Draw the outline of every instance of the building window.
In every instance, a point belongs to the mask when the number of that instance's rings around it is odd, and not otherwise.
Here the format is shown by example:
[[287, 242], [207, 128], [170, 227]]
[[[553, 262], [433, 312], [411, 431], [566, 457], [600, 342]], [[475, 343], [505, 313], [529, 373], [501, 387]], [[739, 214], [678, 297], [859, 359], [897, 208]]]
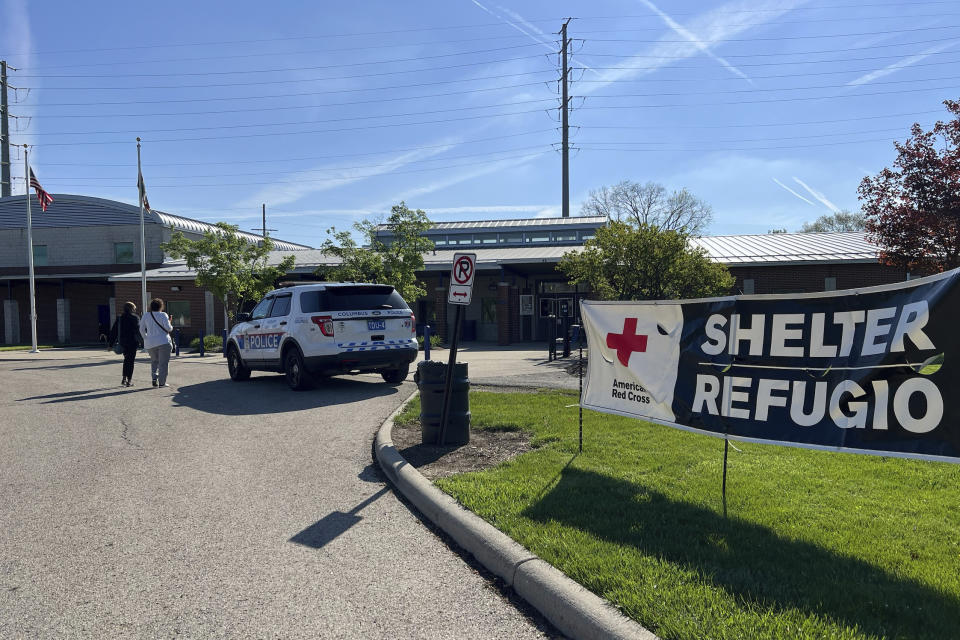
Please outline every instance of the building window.
[[581, 241], [593, 240], [595, 237], [595, 235], [593, 231], [589, 231], [591, 232], [581, 232], [580, 237]]
[[837, 288], [837, 277], [825, 277], [824, 282], [824, 291], [835, 291]]
[[48, 258], [47, 245], [33, 245], [33, 260], [35, 266], [46, 266], [48, 263]]
[[743, 294], [750, 295], [755, 293], [755, 279], [743, 279]]
[[166, 310], [170, 317], [172, 323], [174, 327], [189, 327], [191, 324], [190, 305], [189, 301], [166, 301]]
[[430, 238], [433, 242], [436, 247], [442, 247], [448, 244], [446, 236], [438, 236]]
[[577, 242], [577, 236], [576, 232], [570, 231], [566, 231], [564, 232], [558, 232], [554, 234], [554, 240], [560, 242]]
[[454, 235], [448, 236], [448, 240], [450, 245], [468, 245], [472, 244], [472, 235], [468, 234], [463, 235]]
[[543, 243], [550, 242], [550, 236], [549, 232], [539, 232], [537, 233], [533, 233], [526, 235], [526, 243]]
[[477, 244], [481, 244], [485, 245], [490, 244], [497, 244], [497, 233], [484, 233], [482, 234], [474, 234], [474, 242]]
[[115, 264], [130, 264], [134, 262], [134, 251], [132, 242], [120, 242], [114, 243], [115, 257]]
[[480, 322], [483, 324], [496, 324], [497, 321], [496, 316], [496, 298], [481, 298], [481, 317]]
[[509, 233], [505, 234], [501, 234], [499, 238], [500, 243], [507, 244], [522, 244], [524, 240], [523, 233]]

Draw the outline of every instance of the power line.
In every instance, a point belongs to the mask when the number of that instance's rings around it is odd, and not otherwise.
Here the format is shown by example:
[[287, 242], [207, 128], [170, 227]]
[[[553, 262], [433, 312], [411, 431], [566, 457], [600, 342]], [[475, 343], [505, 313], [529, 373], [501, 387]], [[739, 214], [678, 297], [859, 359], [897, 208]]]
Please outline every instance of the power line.
[[349, 67], [379, 65], [403, 62], [414, 62], [442, 58], [490, 53], [537, 46], [535, 43], [525, 44], [479, 50], [403, 58], [326, 65], [265, 69], [247, 69], [232, 71], [216, 71], [194, 72], [164, 73], [106, 74], [56, 74], [52, 75], [30, 74], [21, 74], [17, 77], [46, 79], [55, 78], [112, 78], [171, 77], [215, 76], [310, 71]]
[[[29, 51], [16, 53], [10, 52], [3, 54], [7, 57], [21, 55], [53, 55], [65, 53], [84, 53], [167, 48], [251, 44], [270, 42], [282, 42], [306, 40], [324, 40], [330, 38], [366, 36], [398, 34], [407, 34], [412, 32], [435, 31], [477, 28], [482, 27], [503, 27], [503, 22], [492, 22], [467, 25], [460, 25], [425, 27], [414, 27], [392, 30], [365, 32], [333, 33], [305, 36], [291, 36], [275, 38], [222, 41], [209, 41], [186, 43], [172, 43], [166, 42], [152, 44], [105, 48], [94, 48], [50, 51]], [[553, 22], [560, 18], [533, 19], [526, 22]]]
[[[271, 158], [255, 160], [244, 160], [240, 159], [225, 161], [179, 161], [171, 163], [151, 163], [149, 167], [184, 166], [199, 166], [275, 163], [325, 160], [417, 151], [433, 149], [450, 146], [446, 144], [441, 144], [345, 154], [339, 154], [290, 158]], [[555, 132], [555, 128], [550, 128], [514, 133], [498, 136], [492, 136], [467, 140], [459, 140], [458, 144], [474, 144], [509, 138], [513, 138], [550, 132]], [[119, 167], [131, 168], [132, 163], [116, 164], [96, 164], [85, 161], [81, 163], [67, 163], [43, 162], [44, 166]]]
[[[140, 113], [52, 114], [45, 114], [50, 117], [65, 118], [103, 118], [126, 117], [147, 117], [246, 113], [303, 109], [310, 109], [367, 104], [376, 104], [441, 97], [460, 96], [473, 93], [497, 91], [516, 88], [523, 88], [544, 85], [546, 81], [538, 81], [488, 88], [456, 91], [413, 96], [397, 96], [353, 101], [299, 105], [293, 105], [269, 107], [258, 107], [222, 110]], [[99, 106], [96, 103], [79, 103], [71, 106]], [[44, 106], [70, 106], [65, 104]], [[145, 101], [149, 103], [156, 103], [151, 101]]]
[[[174, 179], [179, 180], [185, 177], [193, 178], [237, 177], [250, 176], [283, 175], [298, 174], [299, 177], [308, 174], [386, 167], [395, 165], [395, 161], [372, 164], [324, 167], [316, 169], [299, 169], [279, 171], [236, 172], [212, 174], [168, 175], [162, 175], [150, 174], [152, 188], [154, 179]], [[433, 162], [446, 162], [457, 159], [492, 156], [523, 151], [539, 150], [545, 152], [553, 149], [552, 144], [540, 144], [501, 150], [428, 158], [406, 161], [403, 165]], [[123, 180], [127, 176], [73, 176], [62, 180], [90, 180], [94, 181], [113, 180]], [[451, 147], [460, 143], [452, 143], [444, 146]], [[87, 167], [81, 164], [72, 164], [76, 167]], [[57, 178], [52, 178], [50, 182], [56, 182]]]
[[[251, 113], [305, 109], [377, 103], [461, 95], [460, 91], [421, 96], [401, 97], [332, 103], [241, 109], [152, 113], [68, 114], [56, 114], [57, 118], [99, 118], [215, 115], [234, 113]], [[227, 125], [207, 127], [152, 129], [140, 129], [125, 131], [43, 132], [34, 135], [73, 135], [97, 133], [108, 134], [139, 133], [240, 128], [262, 126], [278, 126], [326, 122], [330, 120], [310, 120], [289, 122], [271, 122], [240, 125]], [[657, 96], [704, 95], [788, 91], [794, 91], [850, 87], [849, 83], [840, 84], [748, 89], [724, 91], [669, 93], [657, 91]], [[552, 97], [536, 100], [532, 100], [481, 106], [455, 108], [431, 111], [421, 111], [404, 114], [391, 114], [384, 116], [364, 116], [349, 119], [357, 119], [414, 115], [527, 104], [539, 102], [547, 102], [557, 99]], [[904, 80], [874, 81], [869, 84], [912, 84], [916, 83], [960, 79], [960, 75], [931, 78], [917, 78]], [[600, 94], [588, 96], [587, 100], [621, 97], [648, 97], [650, 93], [640, 94]], [[536, 82], [505, 86], [501, 88], [511, 88], [536, 86], [544, 83]], [[751, 79], [795, 77], [791, 75], [777, 75], [775, 76], [755, 76]], [[704, 82], [701, 80], [682, 80], [686, 82]], [[848, 71], [844, 73], [858, 73], [861, 71]]]
[[[875, 44], [858, 47], [850, 47], [801, 51], [758, 52], [747, 54], [724, 54], [724, 58], [744, 58], [790, 56], [803, 55], [817, 55], [827, 53], [839, 53], [908, 46], [957, 41], [957, 37], [949, 37], [899, 43]], [[686, 59], [690, 56], [684, 55], [671, 56], [663, 55], [626, 54], [621, 57], [630, 58], [665, 59], [669, 60]], [[867, 60], [882, 59], [892, 57], [903, 57], [909, 55], [939, 55], [957, 53], [949, 51], [928, 52], [919, 52], [915, 54], [899, 53], [894, 56], [879, 56], [867, 58], [859, 58], [855, 60]], [[591, 53], [582, 55], [592, 57], [619, 57], [620, 54]], [[588, 40], [589, 43], [598, 42], [609, 42], [614, 40]], [[832, 61], [839, 62], [850, 60], [849, 58], [833, 59]]]
[[[90, 86], [54, 87], [43, 85], [42, 90], [61, 90], [76, 91], [80, 89], [89, 91], [96, 90], [119, 90], [128, 91], [132, 89], [180, 89], [213, 88], [244, 86], [252, 86], [315, 82], [385, 76], [414, 73], [497, 64], [501, 63], [544, 58], [540, 53], [535, 55], [523, 56], [503, 59], [426, 68], [353, 75], [300, 79], [290, 79], [267, 81], [178, 85], [133, 85], [100, 87]], [[441, 84], [468, 81], [472, 80], [453, 80], [436, 82], [431, 84]], [[432, 83], [424, 83], [410, 86], [425, 86]], [[40, 87], [20, 87], [24, 89], [36, 89]], [[355, 89], [351, 91], [364, 91], [372, 89]], [[340, 90], [346, 92], [352, 90]]]
[[[268, 137], [354, 131], [361, 131], [376, 128], [383, 128], [403, 126], [414, 126], [488, 118], [494, 118], [533, 113], [543, 113], [541, 109], [530, 110], [504, 113], [431, 120], [416, 122], [377, 124], [367, 124], [363, 126], [301, 131], [263, 133], [251, 134], [240, 134], [228, 136], [208, 136], [184, 138], [165, 138], [145, 139], [145, 142], [158, 143], [222, 140], [261, 137]], [[30, 146], [39, 147], [54, 147], [118, 145], [127, 145], [130, 141], [96, 141], [61, 143], [43, 143]]]
[[98, 135], [179, 132], [184, 131], [203, 131], [223, 129], [257, 128], [271, 126], [285, 126], [366, 120], [386, 118], [407, 117], [482, 109], [498, 108], [555, 101], [555, 98], [547, 98], [496, 104], [422, 111], [346, 117], [347, 118], [318, 119], [269, 123], [261, 123], [196, 127], [102, 131], [39, 132], [32, 135]]
[[[941, 109], [918, 112], [877, 115], [863, 115], [853, 118], [834, 119], [792, 122], [758, 123], [754, 122], [737, 124], [712, 125], [684, 124], [685, 128], [705, 129], [754, 127], [774, 127], [803, 126], [841, 123], [848, 122], [858, 122], [862, 120], [908, 117], [937, 114], [944, 114], [946, 110]], [[591, 125], [590, 129], [664, 129], [662, 124], [655, 125]]]
[[[302, 179], [290, 180], [275, 180], [263, 182], [256, 182], [246, 181], [238, 183], [226, 183], [196, 184], [180, 182], [170, 185], [151, 183], [150, 189], [197, 187], [255, 186], [262, 185], [291, 184], [309, 184], [343, 180], [343, 175], [319, 180]], [[489, 165], [490, 160], [476, 162], [453, 164], [444, 166], [419, 169], [391, 171], [387, 173], [376, 173], [346, 176], [352, 180], [358, 180], [381, 176], [425, 172], [482, 165]], [[542, 151], [498, 158], [497, 161], [520, 159], [532, 159], [552, 152], [552, 149]], [[98, 187], [124, 187], [129, 186], [129, 181], [108, 185], [98, 185]], [[83, 183], [70, 182], [67, 186], [76, 187], [94, 186]], [[55, 178], [45, 178], [44, 181], [53, 184], [64, 184]], [[71, 180], [65, 177], [64, 181]]]

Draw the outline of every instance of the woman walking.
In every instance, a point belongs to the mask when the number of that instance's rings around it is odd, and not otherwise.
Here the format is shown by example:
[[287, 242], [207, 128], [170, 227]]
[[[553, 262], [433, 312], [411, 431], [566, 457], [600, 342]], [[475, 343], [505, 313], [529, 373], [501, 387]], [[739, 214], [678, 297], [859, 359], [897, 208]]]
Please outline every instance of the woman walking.
[[122, 352], [124, 357], [122, 377], [122, 386], [131, 386], [131, 382], [137, 348], [140, 346], [139, 318], [136, 314], [136, 305], [129, 301], [124, 304], [123, 313], [115, 321], [110, 331], [109, 341], [111, 348], [114, 344], [122, 347]]
[[168, 366], [172, 348], [170, 337], [173, 327], [168, 315], [163, 311], [164, 303], [162, 299], [156, 298], [150, 302], [150, 311], [140, 324], [140, 330], [145, 347], [150, 355], [152, 384], [155, 387], [165, 387], [168, 373]]

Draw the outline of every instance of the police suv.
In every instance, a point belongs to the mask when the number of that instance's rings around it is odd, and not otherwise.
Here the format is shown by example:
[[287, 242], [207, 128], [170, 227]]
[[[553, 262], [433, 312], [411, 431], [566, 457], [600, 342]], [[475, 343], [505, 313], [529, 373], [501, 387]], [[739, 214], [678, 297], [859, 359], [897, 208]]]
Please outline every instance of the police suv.
[[391, 285], [347, 283], [319, 283], [292, 286], [271, 291], [249, 314], [239, 314], [225, 346], [230, 378], [235, 381], [248, 380], [253, 370], [284, 372], [288, 385], [296, 391], [310, 387], [313, 376], [327, 376], [346, 373], [379, 372], [387, 382], [397, 384], [405, 379], [418, 352], [414, 315], [399, 293]]

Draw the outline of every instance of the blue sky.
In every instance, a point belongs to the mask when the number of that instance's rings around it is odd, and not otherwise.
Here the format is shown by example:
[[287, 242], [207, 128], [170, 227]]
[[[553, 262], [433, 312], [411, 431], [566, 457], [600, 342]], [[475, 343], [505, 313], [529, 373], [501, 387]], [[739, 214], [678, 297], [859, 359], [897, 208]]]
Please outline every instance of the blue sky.
[[[85, 194], [136, 203], [136, 135], [143, 137], [143, 166], [150, 202], [156, 209], [211, 221], [224, 220], [249, 230], [259, 226], [261, 202], [277, 237], [319, 246], [329, 227], [345, 228], [361, 218], [377, 219], [401, 199], [438, 221], [560, 215], [557, 35], [564, 17], [571, 20], [571, 212], [576, 215], [590, 190], [626, 179], [688, 189], [714, 207], [711, 234], [763, 233], [772, 228], [793, 229], [834, 209], [858, 209], [856, 188], [863, 177], [893, 163], [893, 140], [904, 140], [915, 121], [926, 127], [946, 115], [941, 100], [960, 97], [956, 65], [960, 56], [960, 7], [953, 1], [882, 2], [849, 0], [627, 1], [497, 3], [493, 0], [394, 2], [155, 3], [1, 0], [0, 55], [14, 66], [13, 143], [33, 145], [30, 161], [47, 191]], [[22, 176], [22, 156], [14, 155], [14, 176]]]

